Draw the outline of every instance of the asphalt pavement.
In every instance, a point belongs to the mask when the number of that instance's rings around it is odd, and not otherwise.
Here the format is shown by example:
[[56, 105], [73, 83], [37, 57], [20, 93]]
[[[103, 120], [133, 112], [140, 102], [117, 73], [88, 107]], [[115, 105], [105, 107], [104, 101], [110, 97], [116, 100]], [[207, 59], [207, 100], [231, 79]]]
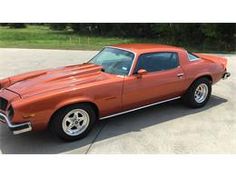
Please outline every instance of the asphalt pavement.
[[[178, 101], [174, 101], [112, 118], [98, 122], [90, 134], [84, 139], [74, 142], [66, 143], [52, 136], [48, 131], [38, 132], [33, 132], [17, 135], [13, 135], [4, 124], [0, 124], [0, 153], [7, 154], [50, 154], [61, 153], [84, 154], [90, 153], [101, 154], [122, 153], [161, 154], [165, 153], [184, 154], [189, 153], [193, 154], [220, 153], [236, 153], [236, 98], [235, 94], [236, 90], [236, 80], [235, 76], [236, 60], [236, 55], [221, 54], [228, 58], [228, 68], [232, 75], [228, 80], [223, 80], [213, 86], [212, 96], [208, 103], [204, 108], [198, 109], [191, 109], [184, 106]], [[56, 50], [26, 49], [0, 49], [0, 79], [13, 75], [29, 71], [47, 68], [53, 68], [66, 65], [81, 63], [85, 62], [98, 52], [94, 51]]]

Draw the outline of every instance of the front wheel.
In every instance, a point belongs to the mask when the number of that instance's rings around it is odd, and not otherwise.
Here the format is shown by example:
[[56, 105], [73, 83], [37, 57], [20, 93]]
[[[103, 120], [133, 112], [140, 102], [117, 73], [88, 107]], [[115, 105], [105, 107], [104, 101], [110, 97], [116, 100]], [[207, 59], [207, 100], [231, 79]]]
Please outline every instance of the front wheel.
[[49, 126], [52, 132], [57, 136], [67, 141], [72, 141], [80, 139], [84, 137], [88, 134], [92, 127], [96, 119], [96, 115], [95, 112], [89, 104], [77, 104], [79, 105], [74, 105], [66, 107], [60, 110], [53, 116]]
[[184, 104], [189, 107], [196, 108], [200, 108], [204, 106], [208, 101], [210, 97], [212, 89], [212, 86], [210, 80], [206, 78], [201, 78], [197, 80], [190, 86], [190, 87], [187, 91], [185, 95], [183, 97]]

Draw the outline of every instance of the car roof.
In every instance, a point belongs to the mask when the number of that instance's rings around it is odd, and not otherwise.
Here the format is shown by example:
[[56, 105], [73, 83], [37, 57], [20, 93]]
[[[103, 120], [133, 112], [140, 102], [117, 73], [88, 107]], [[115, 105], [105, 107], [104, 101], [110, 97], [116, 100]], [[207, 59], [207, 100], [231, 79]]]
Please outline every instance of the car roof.
[[182, 48], [169, 45], [158, 44], [146, 43], [134, 43], [132, 44], [118, 44], [110, 46], [111, 47], [119, 48], [122, 49], [126, 50], [131, 51], [138, 54], [145, 53], [157, 52], [164, 51], [171, 51], [176, 52], [180, 51], [184, 51], [186, 50]]

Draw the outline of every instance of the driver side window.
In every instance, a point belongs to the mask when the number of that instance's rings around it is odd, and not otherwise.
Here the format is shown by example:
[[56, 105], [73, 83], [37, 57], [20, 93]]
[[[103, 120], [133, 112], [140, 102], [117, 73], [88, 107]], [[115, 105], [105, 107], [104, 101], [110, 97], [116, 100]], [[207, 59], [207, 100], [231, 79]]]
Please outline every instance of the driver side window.
[[145, 69], [148, 72], [153, 72], [167, 70], [175, 68], [179, 66], [179, 63], [178, 54], [174, 52], [160, 52], [156, 53], [149, 53], [140, 55], [139, 59], [138, 57], [138, 62], [134, 71], [134, 73], [138, 73], [136, 72], [141, 69]]

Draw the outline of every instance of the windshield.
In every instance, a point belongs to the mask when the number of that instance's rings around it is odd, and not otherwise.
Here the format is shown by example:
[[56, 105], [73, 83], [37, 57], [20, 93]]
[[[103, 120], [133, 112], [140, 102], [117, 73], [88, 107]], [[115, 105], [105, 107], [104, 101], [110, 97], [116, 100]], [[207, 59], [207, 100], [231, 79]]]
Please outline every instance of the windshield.
[[88, 62], [103, 66], [102, 67], [104, 72], [118, 75], [128, 75], [134, 58], [134, 54], [128, 51], [123, 50], [115, 48], [114, 48], [109, 47], [105, 48], [92, 59]]

